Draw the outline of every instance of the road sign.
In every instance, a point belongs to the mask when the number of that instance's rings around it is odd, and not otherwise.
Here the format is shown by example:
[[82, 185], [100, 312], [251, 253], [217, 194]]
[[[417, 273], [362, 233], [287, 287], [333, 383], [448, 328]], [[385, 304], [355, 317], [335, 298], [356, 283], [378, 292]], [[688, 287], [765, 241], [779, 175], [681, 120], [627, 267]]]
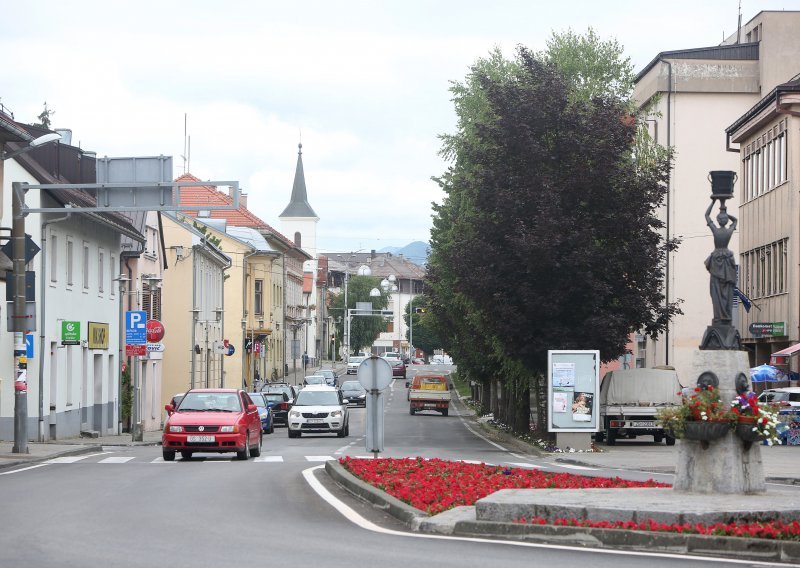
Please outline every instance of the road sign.
[[366, 451], [375, 453], [376, 458], [378, 453], [384, 450], [384, 400], [382, 391], [389, 386], [392, 380], [392, 366], [384, 359], [373, 355], [363, 360], [359, 366], [357, 373], [357, 377], [362, 386], [367, 390], [366, 411]]
[[370, 356], [362, 361], [357, 370], [357, 377], [362, 386], [369, 392], [371, 390], [377, 390], [381, 391], [387, 388], [392, 380], [392, 367], [385, 359], [375, 356]]
[[62, 321], [61, 330], [61, 345], [80, 345], [80, 321]]
[[[26, 233], [25, 236], [25, 264], [28, 264], [40, 250], [39, 246], [33, 241], [30, 235]], [[13, 244], [11, 240], [9, 240], [0, 249], [9, 259], [12, 259], [13, 251]]]
[[152, 343], [156, 343], [160, 342], [163, 338], [165, 334], [165, 329], [163, 325], [159, 320], [151, 319], [146, 322], [146, 337], [148, 342]]
[[146, 332], [146, 311], [127, 311], [125, 314], [125, 340], [126, 344], [137, 345], [143, 345], [147, 343]]
[[25, 334], [26, 350], [26, 356], [30, 359], [34, 357], [34, 334]]
[[126, 356], [145, 356], [147, 353], [147, 345], [143, 344], [126, 344]]

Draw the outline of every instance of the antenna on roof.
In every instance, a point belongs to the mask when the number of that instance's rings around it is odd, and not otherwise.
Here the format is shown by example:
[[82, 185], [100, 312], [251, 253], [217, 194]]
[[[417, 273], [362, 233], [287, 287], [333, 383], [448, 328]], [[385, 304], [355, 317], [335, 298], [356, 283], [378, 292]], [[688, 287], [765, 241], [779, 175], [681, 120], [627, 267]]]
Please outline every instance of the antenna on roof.
[[191, 138], [188, 135], [188, 115], [189, 114], [185, 113], [184, 120], [184, 151], [181, 157], [183, 160], [183, 173], [186, 174], [190, 169]]
[[739, 0], [738, 14], [738, 18], [737, 37], [736, 44], [740, 44], [741, 32], [741, 22], [742, 18], [741, 7], [741, 0]]

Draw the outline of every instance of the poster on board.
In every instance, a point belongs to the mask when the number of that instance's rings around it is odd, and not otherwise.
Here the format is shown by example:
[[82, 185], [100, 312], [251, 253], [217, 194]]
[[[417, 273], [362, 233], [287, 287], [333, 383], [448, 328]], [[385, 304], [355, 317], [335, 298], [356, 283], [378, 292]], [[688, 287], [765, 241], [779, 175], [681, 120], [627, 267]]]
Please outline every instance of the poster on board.
[[553, 363], [552, 370], [552, 375], [553, 387], [574, 387], [576, 374], [575, 367], [575, 363], [571, 362], [559, 362]]
[[573, 392], [570, 390], [557, 390], [553, 392], [552, 407], [554, 413], [566, 413], [569, 405], [573, 398]]
[[577, 391], [573, 393], [572, 410], [573, 420], [579, 422], [590, 422], [592, 418], [593, 399], [594, 395], [593, 393]]

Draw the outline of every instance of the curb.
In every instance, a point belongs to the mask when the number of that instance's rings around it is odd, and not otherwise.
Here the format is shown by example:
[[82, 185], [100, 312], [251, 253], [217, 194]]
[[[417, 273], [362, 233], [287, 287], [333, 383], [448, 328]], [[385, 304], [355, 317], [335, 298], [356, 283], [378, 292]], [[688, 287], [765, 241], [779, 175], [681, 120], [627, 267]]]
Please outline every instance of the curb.
[[430, 516], [367, 483], [362, 481], [351, 474], [336, 460], [330, 460], [325, 463], [325, 470], [332, 479], [338, 484], [353, 494], [384, 510], [414, 530], [425, 520], [431, 517]]
[[[431, 534], [447, 534], [455, 536], [567, 545], [578, 548], [602, 548], [703, 556], [777, 562], [791, 564], [800, 562], [800, 542], [782, 540], [756, 539], [628, 530], [557, 526], [456, 519], [453, 523], [441, 522], [441, 515], [449, 515], [447, 511], [439, 515], [431, 516], [418, 510], [352, 475], [336, 460], [326, 462], [325, 470], [332, 479], [344, 489], [392, 515], [416, 532]], [[474, 507], [463, 507], [459, 509], [474, 509]]]

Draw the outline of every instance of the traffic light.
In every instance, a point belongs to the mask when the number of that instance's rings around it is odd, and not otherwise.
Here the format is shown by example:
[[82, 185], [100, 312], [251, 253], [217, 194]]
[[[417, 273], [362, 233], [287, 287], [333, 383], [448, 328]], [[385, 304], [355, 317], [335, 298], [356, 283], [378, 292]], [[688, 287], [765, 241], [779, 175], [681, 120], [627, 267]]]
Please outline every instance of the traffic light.
[[425, 313], [427, 312], [427, 308], [423, 308], [417, 307], [419, 308], [415, 308], [415, 313]]

